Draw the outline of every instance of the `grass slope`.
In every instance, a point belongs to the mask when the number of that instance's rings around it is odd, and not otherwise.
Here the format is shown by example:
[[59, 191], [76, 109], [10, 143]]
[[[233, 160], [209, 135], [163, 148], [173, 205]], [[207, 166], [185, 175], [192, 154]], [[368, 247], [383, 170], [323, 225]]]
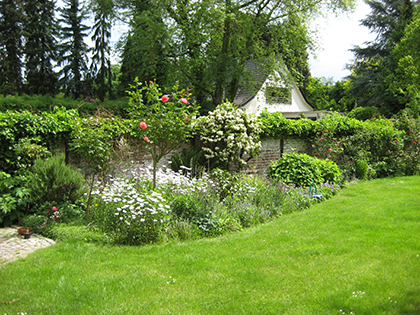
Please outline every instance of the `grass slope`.
[[10, 304], [0, 304], [0, 314], [15, 314], [20, 311], [30, 314], [333, 314], [420, 314], [420, 177], [404, 177], [363, 182], [343, 190], [339, 196], [317, 205], [306, 211], [286, 215], [273, 222], [238, 233], [219, 238], [141, 247], [109, 247], [80, 243], [61, 243], [46, 249], [38, 251], [25, 258], [0, 267], [0, 302], [16, 301]]

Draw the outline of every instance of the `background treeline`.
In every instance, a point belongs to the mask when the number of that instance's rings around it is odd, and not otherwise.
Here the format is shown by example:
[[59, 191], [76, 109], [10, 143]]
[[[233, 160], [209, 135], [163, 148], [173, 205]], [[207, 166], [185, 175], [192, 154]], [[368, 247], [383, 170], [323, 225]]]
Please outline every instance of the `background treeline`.
[[[319, 13], [329, 9], [349, 10], [356, 1], [304, 0], [285, 2], [260, 0], [252, 1], [219, 0], [215, 1], [141, 0], [61, 0], [5, 0], [0, 3], [0, 95], [59, 95], [80, 101], [86, 99], [102, 102], [126, 97], [126, 91], [137, 76], [140, 82], [156, 81], [165, 89], [169, 89], [178, 81], [181, 86], [188, 87], [204, 113], [215, 108], [224, 99], [232, 101], [239, 88], [255, 91], [265, 76], [280, 65], [287, 65], [290, 76], [283, 74], [282, 81], [294, 80], [315, 109], [348, 112], [357, 107], [376, 108], [377, 114], [389, 117], [404, 109], [414, 116], [418, 116], [420, 93], [419, 88], [420, 58], [418, 53], [420, 40], [420, 17], [417, 0], [368, 0], [371, 12], [361, 23], [377, 35], [375, 40], [353, 50], [355, 58], [348, 66], [352, 74], [342, 81], [336, 82], [323, 78], [311, 78], [308, 57], [316, 44], [309, 22]], [[111, 31], [123, 22], [125, 31], [116, 43], [111, 41]], [[120, 58], [118, 64], [112, 64], [112, 54], [115, 50]]]

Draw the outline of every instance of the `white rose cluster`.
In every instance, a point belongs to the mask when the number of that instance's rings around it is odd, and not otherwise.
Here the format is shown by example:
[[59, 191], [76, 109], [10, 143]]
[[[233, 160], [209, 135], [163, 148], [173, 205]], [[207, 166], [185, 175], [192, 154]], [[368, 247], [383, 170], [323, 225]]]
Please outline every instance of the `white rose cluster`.
[[260, 126], [254, 115], [249, 115], [234, 104], [229, 102], [224, 102], [217, 107], [213, 112], [209, 112], [208, 116], [201, 117], [196, 122], [196, 134], [200, 140], [206, 158], [210, 160], [214, 165], [227, 169], [232, 165], [241, 168], [248, 164], [246, 158], [255, 157], [261, 148], [261, 143], [259, 137], [261, 130]]

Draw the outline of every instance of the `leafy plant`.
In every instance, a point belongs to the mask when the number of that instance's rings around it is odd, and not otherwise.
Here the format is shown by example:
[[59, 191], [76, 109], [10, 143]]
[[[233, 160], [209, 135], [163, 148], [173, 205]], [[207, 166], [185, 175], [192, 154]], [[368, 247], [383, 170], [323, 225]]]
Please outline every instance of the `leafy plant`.
[[269, 177], [281, 182], [303, 186], [308, 186], [312, 183], [319, 185], [326, 182], [333, 184], [340, 183], [342, 179], [340, 170], [334, 162], [314, 158], [306, 154], [291, 154], [285, 153], [281, 159], [272, 162], [267, 171]]
[[42, 215], [32, 214], [24, 217], [19, 221], [21, 221], [21, 225], [27, 227], [32, 227], [34, 233], [41, 233], [42, 231], [43, 226], [45, 226], [46, 220], [47, 218], [44, 216]]
[[362, 159], [358, 159], [357, 161], [356, 159], [356, 177], [362, 180], [366, 180], [368, 177], [368, 170], [369, 166], [367, 161]]
[[25, 186], [27, 179], [23, 176], [19, 176], [13, 177], [9, 174], [0, 171], [0, 224], [3, 226], [7, 226], [11, 224], [19, 219], [28, 212], [29, 195], [30, 195], [28, 190]]
[[182, 150], [182, 153], [175, 153], [171, 158], [171, 162], [170, 166], [172, 170], [176, 172], [181, 171], [185, 176], [188, 173], [190, 173], [192, 177], [198, 177], [202, 175], [204, 171], [206, 166], [205, 167], [206, 162], [204, 156], [204, 151], [195, 149], [194, 147], [190, 147], [192, 148]]
[[89, 219], [91, 193], [95, 179], [98, 174], [104, 175], [108, 172], [112, 165], [115, 152], [114, 148], [128, 130], [123, 121], [116, 119], [108, 111], [98, 110], [96, 115], [91, 117], [77, 120], [72, 135], [72, 141], [70, 144], [70, 149], [81, 157], [88, 167], [87, 173], [90, 177], [87, 206], [86, 204], [86, 219]]
[[363, 121], [381, 116], [380, 112], [379, 111], [376, 107], [370, 106], [366, 106], [368, 107], [356, 107], [352, 110], [350, 112], [348, 115], [349, 118], [354, 118]]
[[65, 164], [63, 155], [57, 155], [45, 160], [37, 160], [31, 170], [31, 172], [28, 176], [28, 182], [27, 186], [31, 197], [30, 202], [33, 207], [42, 205], [47, 202], [51, 202], [54, 204], [65, 202], [75, 203], [82, 196], [85, 191], [84, 180], [84, 176], [79, 172], [75, 170], [71, 167]]

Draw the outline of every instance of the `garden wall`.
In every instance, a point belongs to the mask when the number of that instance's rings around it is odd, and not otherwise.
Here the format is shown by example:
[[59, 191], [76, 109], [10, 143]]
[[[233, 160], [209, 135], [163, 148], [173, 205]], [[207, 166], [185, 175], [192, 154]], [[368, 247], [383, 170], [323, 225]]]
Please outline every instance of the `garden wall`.
[[267, 169], [272, 161], [277, 160], [281, 158], [283, 153], [308, 153], [308, 148], [304, 140], [300, 139], [292, 138], [283, 138], [281, 139], [265, 139], [261, 140], [262, 147], [260, 152], [258, 158], [252, 159], [247, 164], [255, 166], [249, 171], [252, 173], [263, 174]]
[[[308, 153], [308, 148], [304, 140], [295, 138], [284, 138], [282, 139], [265, 139], [261, 140], [262, 148], [257, 158], [249, 160], [248, 164], [255, 166], [247, 171], [249, 173], [263, 174], [269, 166], [272, 161], [277, 160], [282, 157], [283, 153]], [[145, 150], [141, 148], [135, 151], [132, 159], [135, 165], [145, 165], [147, 166], [152, 165], [152, 156]], [[171, 160], [171, 156], [176, 153], [181, 153], [183, 148], [188, 149], [190, 144], [185, 144], [181, 147], [173, 151], [162, 159], [158, 164], [158, 169], [163, 166], [167, 166], [169, 161]]]

